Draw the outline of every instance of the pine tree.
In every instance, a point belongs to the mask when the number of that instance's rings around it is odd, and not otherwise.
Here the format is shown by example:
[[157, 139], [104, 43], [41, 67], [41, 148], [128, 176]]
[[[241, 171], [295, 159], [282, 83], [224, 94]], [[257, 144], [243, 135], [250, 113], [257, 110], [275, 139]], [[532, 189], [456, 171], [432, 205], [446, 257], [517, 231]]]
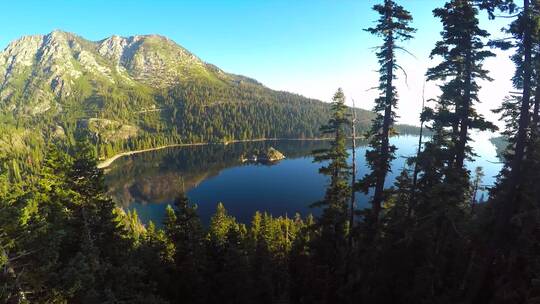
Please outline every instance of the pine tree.
[[[471, 277], [470, 297], [477, 302], [526, 302], [539, 295], [531, 285], [531, 280], [539, 277], [537, 256], [539, 253], [537, 245], [540, 240], [540, 234], [538, 230], [540, 219], [537, 212], [538, 197], [534, 194], [537, 182], [535, 164], [537, 156], [535, 151], [534, 134], [535, 110], [532, 106], [533, 94], [537, 69], [535, 50], [537, 50], [538, 11], [539, 5], [537, 1], [484, 0], [481, 7], [487, 8], [493, 18], [495, 9], [511, 13], [518, 11], [506, 32], [511, 36], [501, 41], [497, 41], [493, 44], [505, 49], [514, 47], [516, 53], [511, 57], [517, 67], [513, 79], [514, 87], [522, 93], [507, 99], [499, 110], [506, 122], [506, 129], [504, 133], [510, 140], [509, 150], [505, 155], [505, 164], [498, 177], [497, 184], [490, 192], [487, 210], [483, 224], [486, 233], [483, 237], [485, 244], [481, 249], [485, 254], [475, 259], [474, 263], [480, 266], [476, 276]], [[524, 4], [519, 10], [515, 8], [518, 2]]]
[[218, 274], [221, 287], [219, 299], [217, 303], [245, 304], [254, 303], [274, 303], [260, 300], [254, 301], [252, 297], [253, 289], [245, 288], [251, 286], [251, 282], [249, 265], [249, 261], [246, 248], [247, 243], [245, 238], [247, 232], [244, 225], [234, 225], [229, 230], [227, 234], [227, 245], [224, 254], [224, 260], [223, 269]]
[[142, 242], [133, 258], [146, 268], [148, 282], [153, 282], [156, 288], [155, 293], [171, 302], [176, 300], [177, 290], [180, 287], [174, 282], [177, 269], [174, 261], [175, 251], [175, 247], [163, 229], [157, 229], [154, 223], [150, 221], [146, 226], [146, 230]]
[[[35, 234], [30, 232], [25, 224], [28, 222], [28, 213], [25, 209], [25, 204], [20, 199], [23, 193], [19, 186], [11, 183], [8, 175], [8, 171], [4, 165], [5, 160], [0, 156], [0, 283], [0, 302], [11, 303], [26, 303], [29, 299], [27, 293], [32, 293], [35, 286], [29, 282], [33, 282], [35, 277], [39, 277], [42, 269], [38, 268], [30, 272], [25, 270], [25, 266], [28, 262], [28, 257], [34, 256], [36, 247], [32, 242], [32, 238], [27, 242], [28, 235]], [[27, 246], [31, 244], [35, 246]]]
[[226, 283], [223, 278], [225, 266], [227, 262], [227, 255], [229, 243], [230, 230], [235, 229], [237, 224], [235, 218], [230, 216], [222, 203], [218, 203], [215, 212], [210, 221], [206, 237], [206, 249], [207, 263], [208, 261], [205, 278], [208, 290], [208, 297], [207, 302], [211, 303], [228, 302], [228, 299], [223, 299]]
[[[66, 282], [73, 290], [73, 294], [69, 297], [75, 301], [89, 302], [112, 302], [122, 299], [133, 302], [144, 301], [152, 302], [159, 301], [152, 296], [152, 285], [146, 284], [142, 278], [145, 276], [144, 266], [128, 262], [135, 245], [132, 241], [135, 235], [127, 235], [129, 230], [125, 227], [113, 201], [107, 197], [104, 181], [103, 171], [96, 167], [97, 161], [94, 148], [85, 140], [80, 140], [75, 148], [72, 165], [66, 174], [67, 180], [67, 187], [74, 192], [74, 203], [71, 207], [72, 215], [68, 220], [68, 225], [72, 227], [74, 235], [70, 237], [77, 241], [74, 248], [76, 253], [73, 257], [68, 259], [64, 269]], [[74, 242], [69, 237], [65, 242]]]
[[387, 210], [384, 217], [386, 233], [388, 234], [389, 229], [392, 233], [390, 234], [396, 234], [400, 236], [406, 233], [411, 227], [408, 227], [407, 216], [411, 207], [410, 203], [412, 192], [411, 188], [413, 187], [412, 181], [406, 168], [404, 168], [399, 176], [396, 178], [395, 187], [389, 206], [385, 206]]
[[493, 193], [494, 201], [498, 206], [496, 210], [496, 233], [499, 245], [506, 242], [510, 238], [514, 238], [509, 233], [510, 222], [511, 218], [520, 208], [521, 201], [525, 198], [524, 193], [528, 190], [524, 183], [527, 172], [526, 150], [527, 146], [531, 147], [530, 129], [531, 119], [530, 112], [531, 108], [532, 80], [534, 66], [532, 57], [533, 47], [533, 33], [537, 26], [537, 21], [538, 12], [534, 9], [537, 5], [531, 6], [530, 0], [523, 0], [523, 8], [517, 19], [511, 24], [508, 30], [515, 40], [515, 44], [502, 44], [501, 47], [516, 47], [516, 53], [512, 58], [516, 66], [516, 72], [513, 78], [514, 86], [522, 92], [521, 96], [516, 98], [515, 109], [511, 103], [507, 103], [507, 114], [510, 114], [510, 128], [506, 131], [513, 146], [512, 153], [506, 154], [505, 167]]
[[319, 169], [320, 173], [330, 177], [330, 183], [326, 191], [324, 200], [313, 205], [313, 206], [323, 208], [322, 214], [318, 221], [323, 231], [322, 234], [330, 233], [329, 240], [334, 240], [338, 243], [345, 235], [347, 218], [348, 200], [350, 189], [348, 185], [348, 179], [350, 175], [349, 168], [347, 162], [348, 154], [346, 150], [346, 129], [349, 124], [347, 116], [347, 108], [345, 105], [345, 96], [340, 88], [334, 96], [332, 106], [333, 114], [328, 124], [322, 127], [321, 130], [324, 134], [330, 134], [335, 137], [330, 144], [330, 148], [314, 151], [314, 162], [330, 162]]
[[471, 200], [470, 205], [471, 209], [471, 213], [475, 213], [475, 207], [478, 203], [478, 198], [477, 200], [478, 192], [479, 190], [480, 192], [483, 188], [481, 184], [482, 184], [482, 180], [485, 174], [484, 173], [482, 167], [478, 166], [480, 167], [476, 167], [475, 172], [475, 177], [472, 183], [471, 184], [471, 190], [472, 188], [471, 195]]
[[202, 303], [204, 300], [204, 294], [202, 288], [204, 281], [203, 277], [205, 269], [204, 235], [203, 228], [197, 213], [196, 206], [191, 206], [186, 196], [182, 193], [175, 201], [174, 208], [167, 208], [165, 223], [165, 230], [166, 234], [174, 246], [174, 256], [173, 256], [175, 267], [173, 279], [175, 283], [171, 288], [172, 299], [175, 301], [184, 301], [187, 303]]
[[398, 97], [394, 83], [396, 76], [396, 69], [401, 68], [396, 62], [396, 50], [404, 50], [398, 43], [412, 38], [415, 31], [410, 25], [412, 18], [409, 12], [392, 0], [384, 0], [383, 4], [375, 5], [373, 8], [380, 16], [376, 27], [366, 29], [369, 33], [383, 38], [384, 42], [377, 53], [380, 67], [379, 72], [380, 76], [378, 88], [380, 92], [380, 96], [375, 101], [374, 111], [377, 115], [373, 122], [371, 129], [367, 134], [370, 138], [370, 149], [366, 153], [366, 159], [372, 172], [363, 178], [361, 185], [366, 194], [369, 188], [374, 187], [374, 193], [371, 201], [372, 207], [371, 221], [372, 229], [376, 227], [381, 209], [381, 205], [384, 200], [384, 190], [386, 177], [390, 169], [390, 165], [395, 156], [396, 147], [390, 144], [389, 140], [396, 117], [395, 110], [397, 106]]
[[[427, 126], [433, 133], [431, 140], [425, 143], [423, 151], [418, 154], [415, 165], [419, 173], [412, 206], [410, 221], [400, 228], [388, 231], [388, 241], [396, 237], [394, 244], [401, 238], [415, 245], [415, 251], [406, 245], [396, 247], [416, 261], [407, 270], [416, 282], [411, 294], [430, 302], [439, 299], [455, 300], [456, 295], [452, 291], [459, 288], [459, 279], [466, 271], [462, 263], [467, 258], [466, 244], [468, 237], [466, 231], [470, 198], [469, 175], [464, 162], [473, 155], [468, 145], [470, 129], [486, 130], [495, 127], [474, 111], [474, 103], [478, 101], [478, 80], [490, 80], [482, 66], [483, 60], [493, 54], [484, 50], [485, 46], [483, 40], [489, 34], [478, 27], [477, 10], [470, 0], [450, 0], [442, 8], [434, 9], [434, 16], [440, 18], [443, 25], [442, 40], [437, 43], [431, 54], [432, 58], [441, 56], [442, 62], [427, 71], [427, 80], [440, 82], [441, 94], [434, 109], [426, 107], [422, 114], [422, 120], [432, 123]], [[408, 206], [399, 201], [400, 198], [410, 200], [402, 189], [409, 187], [406, 176], [401, 175], [397, 200], [388, 214], [389, 225], [403, 224], [395, 212], [402, 212]], [[381, 254], [392, 257], [387, 251], [393, 247], [385, 247]], [[424, 292], [428, 285], [432, 292]]]
[[[443, 59], [441, 63], [427, 71], [427, 78], [431, 81], [444, 81], [440, 87], [442, 92], [439, 98], [439, 105], [431, 119], [438, 119], [439, 130], [449, 136], [445, 141], [445, 145], [437, 148], [447, 150], [445, 162], [444, 182], [452, 188], [455, 193], [452, 197], [457, 205], [464, 200], [468, 187], [468, 172], [464, 165], [466, 159], [472, 155], [471, 149], [468, 145], [470, 130], [475, 129], [484, 130], [488, 129], [494, 130], [495, 126], [484, 119], [481, 115], [477, 114], [473, 106], [478, 100], [478, 80], [490, 80], [482, 66], [483, 59], [494, 55], [490, 52], [485, 50], [485, 43], [481, 40], [490, 34], [478, 27], [477, 11], [469, 0], [451, 0], [442, 8], [434, 10], [434, 15], [442, 20], [443, 25], [442, 40], [438, 42], [432, 52], [431, 57], [439, 56]], [[448, 135], [446, 129], [452, 130]]]
[[207, 238], [210, 243], [217, 248], [221, 248], [227, 241], [227, 237], [229, 230], [236, 222], [234, 218], [229, 215], [222, 202], [217, 204], [216, 211], [211, 219], [210, 224], [208, 231]]
[[338, 89], [333, 98], [332, 106], [333, 114], [327, 125], [323, 126], [320, 130], [326, 134], [332, 134], [334, 137], [328, 149], [314, 151], [314, 162], [329, 162], [319, 169], [320, 173], [330, 177], [330, 181], [324, 199], [312, 206], [323, 208], [322, 214], [316, 222], [321, 235], [314, 241], [316, 260], [327, 268], [323, 276], [327, 277], [328, 291], [333, 297], [337, 297], [337, 287], [344, 274], [344, 263], [347, 241], [348, 205], [351, 190], [349, 185], [350, 171], [347, 163], [346, 134], [347, 127], [350, 125], [345, 104], [345, 97], [341, 89]]
[[494, 130], [496, 126], [486, 122], [482, 116], [477, 114], [473, 106], [474, 102], [478, 102], [478, 92], [480, 88], [476, 80], [491, 80], [482, 66], [483, 61], [494, 54], [485, 50], [485, 43], [481, 40], [489, 36], [487, 32], [479, 28], [479, 22], [477, 16], [478, 12], [474, 7], [470, 0], [454, 0], [445, 4], [444, 8], [434, 10], [434, 15], [442, 20], [443, 25], [442, 40], [438, 42], [432, 52], [430, 57], [440, 56], [443, 60], [440, 64], [428, 70], [427, 75], [429, 81], [445, 81], [441, 88], [442, 92], [440, 99], [448, 100], [449, 105], [453, 108], [452, 127], [453, 132], [452, 137], [454, 144], [454, 164], [457, 169], [463, 169], [465, 161], [471, 148], [467, 146], [469, 130], [474, 129], [486, 130], [487, 129]]
[[294, 241], [290, 255], [289, 265], [290, 285], [290, 295], [291, 303], [315, 303], [324, 297], [325, 291], [319, 287], [324, 285], [324, 279], [318, 275], [316, 266], [311, 258], [313, 249], [312, 242], [316, 237], [317, 232], [315, 229], [315, 220], [312, 215], [308, 215], [300, 227], [298, 234]]

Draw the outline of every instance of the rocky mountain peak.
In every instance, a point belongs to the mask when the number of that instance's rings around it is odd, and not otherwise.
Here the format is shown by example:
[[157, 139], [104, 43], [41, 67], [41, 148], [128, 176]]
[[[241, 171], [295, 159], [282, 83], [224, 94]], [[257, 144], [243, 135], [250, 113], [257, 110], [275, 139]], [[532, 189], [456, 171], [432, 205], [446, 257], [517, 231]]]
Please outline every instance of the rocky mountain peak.
[[0, 54], [0, 108], [15, 108], [15, 104], [23, 104], [32, 110], [28, 111], [34, 114], [49, 110], [52, 104], [72, 95], [76, 85], [86, 87], [116, 86], [121, 83], [127, 85], [139, 84], [153, 88], [165, 88], [180, 82], [196, 78], [208, 81], [218, 81], [227, 80], [229, 75], [205, 63], [197, 57], [170, 39], [160, 35], [137, 35], [126, 37], [115, 35], [99, 41], [89, 41], [75, 34], [55, 29], [50, 34], [26, 36], [10, 43]]

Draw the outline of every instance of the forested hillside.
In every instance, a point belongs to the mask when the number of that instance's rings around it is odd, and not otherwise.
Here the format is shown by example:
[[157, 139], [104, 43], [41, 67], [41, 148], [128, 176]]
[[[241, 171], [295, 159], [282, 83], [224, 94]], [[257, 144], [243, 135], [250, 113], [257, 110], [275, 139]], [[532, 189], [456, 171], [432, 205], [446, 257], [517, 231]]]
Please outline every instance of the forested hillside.
[[[115, 36], [96, 42], [90, 41], [71, 33], [55, 31], [49, 34], [24, 37], [11, 43], [0, 55], [0, 154], [12, 160], [8, 167], [16, 178], [20, 170], [34, 169], [43, 160], [42, 153], [47, 142], [58, 142], [67, 149], [73, 146], [78, 133], [88, 133], [99, 158], [106, 158], [120, 152], [181, 143], [217, 142], [266, 138], [311, 138], [320, 136], [318, 129], [329, 114], [329, 104], [291, 93], [272, 90], [252, 79], [224, 72], [215, 66], [206, 63], [169, 39], [157, 35], [135, 36], [126, 38]], [[364, 131], [374, 116], [368, 111], [357, 109], [358, 127]]]
[[[443, 24], [439, 39], [433, 47], [426, 79], [439, 85], [440, 95], [425, 105], [419, 120], [431, 136], [421, 137], [415, 155], [409, 157], [398, 178], [388, 187], [390, 162], [400, 155], [389, 139], [396, 127], [396, 110], [401, 101], [395, 84], [400, 68], [399, 52], [404, 42], [415, 38], [414, 15], [394, 0], [382, 0], [372, 8], [379, 18], [366, 30], [380, 41], [377, 51], [380, 78], [366, 157], [369, 168], [361, 175], [356, 173], [355, 157], [350, 160], [347, 148], [355, 122], [342, 89], [337, 90], [329, 106], [285, 93], [273, 92], [246, 78], [222, 73], [190, 57], [174, 56], [191, 63], [180, 71], [163, 62], [158, 69], [149, 68], [142, 58], [108, 55], [137, 81], [159, 70], [159, 83], [173, 83], [182, 72], [199, 76], [205, 87], [183, 82], [168, 88], [121, 91], [132, 97], [113, 99], [113, 95], [88, 95], [90, 99], [66, 102], [62, 98], [32, 111], [16, 93], [4, 99], [3, 137], [8, 144], [0, 158], [4, 170], [0, 171], [0, 302], [11, 303], [313, 303], [416, 303], [540, 304], [540, 56], [540, 2], [527, 0], [449, 0], [433, 11], [434, 21]], [[207, 227], [199, 219], [196, 202], [190, 202], [181, 190], [159, 229], [153, 222], [143, 226], [136, 213], [119, 209], [107, 195], [102, 172], [96, 165], [102, 149], [122, 149], [185, 140], [229, 140], [239, 136], [313, 136], [328, 136], [330, 144], [313, 151], [313, 158], [328, 181], [324, 197], [312, 206], [320, 211], [318, 216], [275, 217], [257, 212], [250, 223], [239, 223], [220, 203]], [[475, 157], [470, 138], [478, 131], [495, 130], [495, 125], [476, 111], [482, 85], [489, 85], [490, 73], [484, 66], [485, 59], [495, 56], [490, 46], [511, 50], [516, 69], [508, 72], [515, 89], [496, 112], [506, 124], [502, 133], [509, 142], [501, 157], [504, 164], [486, 202], [476, 199], [483, 175], [481, 167], [471, 172], [468, 162]], [[480, 13], [508, 21], [504, 40], [490, 41], [490, 34], [481, 27]], [[243, 119], [260, 118], [262, 126], [243, 129]], [[108, 137], [123, 133], [126, 137], [120, 146], [110, 145]], [[358, 209], [358, 192], [369, 196], [369, 207]], [[129, 47], [129, 54], [137, 54], [131, 39], [114, 38]], [[22, 174], [21, 163], [36, 168], [31, 178]], [[42, 104], [47, 89], [34, 100], [34, 105]], [[15, 87], [22, 79], [15, 78], [3, 82]], [[101, 115], [91, 120], [86, 114], [92, 109]], [[311, 124], [324, 120], [318, 133]], [[45, 146], [42, 158], [32, 153]], [[40, 81], [32, 80], [26, 86], [40, 86]], [[143, 105], [138, 113], [131, 111], [134, 105]], [[208, 124], [194, 117], [208, 116]], [[81, 125], [90, 132], [75, 132]], [[179, 160], [178, 167], [189, 168]], [[269, 128], [274, 122], [280, 130]]]

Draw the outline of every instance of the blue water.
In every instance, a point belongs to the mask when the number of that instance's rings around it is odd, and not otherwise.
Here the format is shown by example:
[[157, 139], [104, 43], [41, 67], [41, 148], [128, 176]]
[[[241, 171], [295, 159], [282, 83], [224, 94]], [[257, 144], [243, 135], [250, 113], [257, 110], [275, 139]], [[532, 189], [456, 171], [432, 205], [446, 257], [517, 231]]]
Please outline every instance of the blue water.
[[[283, 215], [294, 216], [296, 212], [302, 215], [312, 214], [317, 215], [320, 211], [309, 207], [324, 196], [325, 188], [328, 182], [327, 178], [318, 173], [321, 164], [312, 162], [311, 151], [326, 146], [328, 142], [312, 141], [275, 141], [262, 143], [249, 143], [173, 148], [129, 156], [116, 161], [107, 173], [106, 180], [111, 190], [111, 194], [118, 204], [130, 210], [136, 209], [143, 222], [153, 221], [160, 224], [167, 204], [172, 204], [179, 192], [184, 191], [192, 202], [196, 204], [203, 222], [207, 223], [218, 202], [223, 202], [229, 213], [242, 222], [249, 222], [255, 211], [266, 211], [276, 216]], [[476, 152], [483, 156], [468, 164], [473, 172], [475, 166], [482, 166], [486, 175], [483, 180], [483, 185], [492, 185], [500, 168], [493, 145], [489, 141], [489, 136], [478, 134], [473, 145]], [[401, 136], [392, 138], [391, 143], [399, 147], [392, 165], [392, 171], [387, 179], [387, 187], [393, 185], [395, 178], [405, 166], [406, 157], [416, 154], [418, 136]], [[272, 165], [244, 164], [239, 161], [241, 154], [270, 146], [274, 147], [286, 154], [288, 158]], [[361, 177], [368, 173], [365, 160], [366, 143], [360, 143], [356, 150], [356, 156], [358, 169], [357, 178]], [[357, 194], [359, 208], [366, 207], [368, 197], [362, 194]]]

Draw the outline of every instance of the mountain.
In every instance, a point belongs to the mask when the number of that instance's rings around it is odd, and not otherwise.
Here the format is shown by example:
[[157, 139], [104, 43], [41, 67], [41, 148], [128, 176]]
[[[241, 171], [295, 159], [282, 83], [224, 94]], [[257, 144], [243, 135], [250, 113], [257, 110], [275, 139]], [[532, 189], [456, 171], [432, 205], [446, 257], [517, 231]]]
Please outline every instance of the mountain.
[[[205, 62], [168, 38], [157, 35], [140, 35], [128, 37], [113, 36], [99, 41], [90, 41], [72, 33], [54, 31], [48, 34], [23, 37], [9, 44], [0, 54], [0, 132], [0, 144], [4, 144], [4, 151], [27, 147], [32, 151], [41, 148], [46, 142], [55, 141], [72, 144], [77, 133], [85, 132], [90, 134], [100, 157], [108, 157], [118, 152], [175, 143], [208, 142], [223, 142], [259, 138], [307, 138], [320, 136], [318, 129], [329, 118], [329, 104], [295, 94], [270, 89], [250, 78], [225, 72], [214, 65]], [[357, 108], [358, 128], [363, 131], [369, 126], [375, 114]]]
[[0, 72], [1, 90], [0, 99], [3, 109], [14, 110], [20, 113], [35, 115], [54, 109], [59, 109], [65, 99], [74, 99], [85, 100], [94, 95], [106, 94], [107, 90], [128, 90], [136, 88], [147, 88], [158, 89], [169, 88], [179, 84], [195, 80], [214, 85], [230, 85], [234, 83], [248, 82], [257, 85], [261, 84], [247, 78], [225, 73], [215, 66], [207, 64], [171, 40], [157, 35], [147, 35], [127, 37], [113, 36], [97, 42], [92, 42], [74, 34], [60, 31], [54, 31], [46, 35], [27, 36], [10, 43], [6, 49], [0, 53]]

